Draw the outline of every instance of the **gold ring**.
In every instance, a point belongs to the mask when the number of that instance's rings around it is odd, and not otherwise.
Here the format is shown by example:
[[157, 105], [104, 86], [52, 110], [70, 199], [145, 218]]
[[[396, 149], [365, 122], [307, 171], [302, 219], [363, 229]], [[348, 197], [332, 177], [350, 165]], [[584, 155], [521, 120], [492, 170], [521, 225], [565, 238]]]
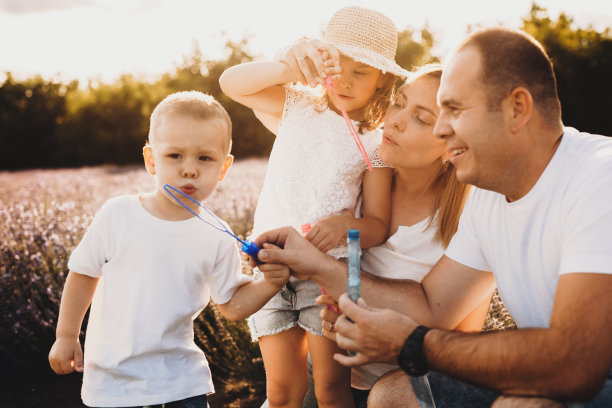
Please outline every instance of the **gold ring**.
[[298, 63], [303, 62], [301, 61], [305, 61], [305, 58], [297, 58]]
[[328, 322], [329, 326], [327, 330], [330, 332], [333, 332], [334, 330], [334, 323], [330, 322]]

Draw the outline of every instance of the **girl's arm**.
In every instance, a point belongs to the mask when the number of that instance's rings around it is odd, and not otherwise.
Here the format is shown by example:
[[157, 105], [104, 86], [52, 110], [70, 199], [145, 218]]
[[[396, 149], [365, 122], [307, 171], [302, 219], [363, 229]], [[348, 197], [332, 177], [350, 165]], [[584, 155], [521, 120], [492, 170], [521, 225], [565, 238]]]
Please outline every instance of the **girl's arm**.
[[98, 278], [94, 278], [73, 272], [70, 272], [67, 279], [62, 296], [56, 332], [56, 340], [51, 349], [49, 356], [50, 367], [58, 374], [67, 374], [75, 370], [79, 372], [83, 372], [83, 355], [79, 340], [79, 336], [82, 322], [85, 314], [91, 302], [98, 282]]
[[261, 61], [242, 64], [231, 67], [224, 71], [219, 80], [220, 86], [224, 93], [234, 100], [254, 110], [266, 115], [281, 119], [285, 101], [285, 91], [282, 85], [298, 80], [296, 76], [286, 63], [278, 61]]
[[376, 168], [365, 172], [362, 184], [363, 200], [363, 218], [356, 218], [350, 215], [333, 215], [322, 219], [312, 226], [311, 230], [307, 233], [306, 238], [322, 252], [326, 252], [333, 248], [346, 238], [348, 229], [360, 229], [360, 243], [362, 248], [369, 248], [381, 244], [386, 240], [389, 228], [391, 211], [390, 206], [391, 184], [393, 169], [386, 168]]

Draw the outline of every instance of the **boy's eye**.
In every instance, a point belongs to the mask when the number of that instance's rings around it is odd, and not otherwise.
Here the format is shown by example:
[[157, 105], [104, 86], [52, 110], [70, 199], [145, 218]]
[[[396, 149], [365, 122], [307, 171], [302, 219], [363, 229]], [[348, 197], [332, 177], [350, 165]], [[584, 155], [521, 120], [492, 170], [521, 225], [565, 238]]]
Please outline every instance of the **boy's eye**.
[[171, 159], [176, 159], [180, 158], [180, 154], [176, 153], [171, 153], [167, 155], [169, 156], [167, 157], [173, 158]]
[[199, 160], [203, 161], [207, 161], [212, 160], [211, 157], [203, 155], [199, 157]]

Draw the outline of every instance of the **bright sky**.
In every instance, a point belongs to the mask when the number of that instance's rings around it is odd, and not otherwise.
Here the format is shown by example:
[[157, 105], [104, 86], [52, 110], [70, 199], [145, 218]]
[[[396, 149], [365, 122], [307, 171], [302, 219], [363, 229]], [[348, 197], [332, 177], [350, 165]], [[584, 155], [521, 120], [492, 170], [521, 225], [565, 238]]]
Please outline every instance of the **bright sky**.
[[[426, 24], [436, 35], [436, 55], [442, 56], [465, 35], [468, 25], [496, 25], [500, 23], [510, 27], [520, 27], [522, 17], [528, 14], [532, 0], [352, 0], [313, 0], [302, 2], [286, 0], [0, 0], [0, 80], [8, 70], [19, 79], [39, 74], [48, 79], [65, 80], [71, 79], [112, 81], [122, 73], [131, 73], [141, 78], [154, 79], [160, 74], [170, 71], [194, 50], [194, 44], [198, 44], [206, 59], [224, 58], [224, 45], [227, 39], [236, 41], [249, 35], [249, 50], [258, 57], [272, 57], [275, 51], [304, 35], [318, 37], [332, 13], [343, 6], [354, 4], [377, 9], [391, 17], [399, 29], [420, 29]], [[608, 0], [537, 0], [539, 5], [548, 9], [549, 15], [554, 20], [562, 11], [574, 18], [579, 27], [593, 25], [598, 31], [612, 26], [612, 3]]]

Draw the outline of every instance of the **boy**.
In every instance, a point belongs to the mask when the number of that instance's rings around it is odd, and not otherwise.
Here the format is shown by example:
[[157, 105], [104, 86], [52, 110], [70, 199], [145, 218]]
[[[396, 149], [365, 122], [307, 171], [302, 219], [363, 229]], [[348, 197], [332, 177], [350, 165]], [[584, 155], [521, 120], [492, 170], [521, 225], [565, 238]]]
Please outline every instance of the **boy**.
[[[162, 404], [168, 407], [206, 407], [206, 394], [214, 392], [210, 371], [204, 353], [194, 344], [193, 321], [208, 303], [210, 294], [223, 315], [232, 320], [243, 319], [260, 308], [283, 287], [289, 276], [289, 269], [280, 265], [260, 265], [265, 278], [255, 281], [241, 274], [239, 252], [233, 238], [205, 225], [176, 202], [162, 187], [167, 183], [200, 202], [211, 194], [232, 163], [231, 146], [231, 121], [226, 111], [210, 96], [193, 91], [171, 94], [157, 106], [151, 116], [149, 139], [143, 150], [146, 169], [155, 179], [155, 191], [147, 194], [117, 197], [108, 201], [96, 215], [89, 229], [71, 256], [68, 264], [70, 271], [62, 297], [55, 342], [49, 354], [50, 365], [57, 374], [66, 374], [75, 370], [83, 373], [82, 399], [86, 405], [100, 407], [127, 407]], [[78, 336], [84, 315], [91, 302], [91, 308], [85, 344], [84, 364]], [[199, 207], [188, 199], [182, 200], [198, 213]]]

